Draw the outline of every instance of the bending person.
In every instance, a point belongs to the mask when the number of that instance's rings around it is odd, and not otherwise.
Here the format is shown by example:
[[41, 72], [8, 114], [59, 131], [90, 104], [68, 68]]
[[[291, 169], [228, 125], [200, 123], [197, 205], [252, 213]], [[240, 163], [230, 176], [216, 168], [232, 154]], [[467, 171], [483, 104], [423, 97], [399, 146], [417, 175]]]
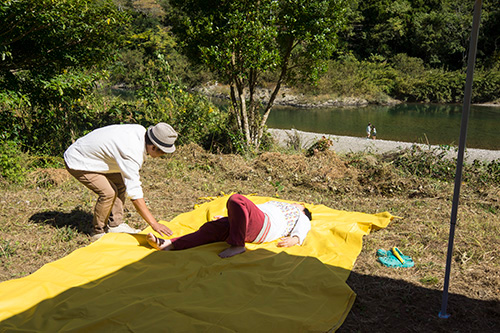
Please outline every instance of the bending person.
[[219, 218], [204, 224], [195, 232], [177, 238], [169, 239], [158, 238], [150, 232], [147, 236], [148, 244], [159, 250], [182, 250], [210, 243], [224, 241], [231, 246], [218, 254], [222, 258], [231, 257], [246, 251], [245, 242], [260, 243], [281, 239], [276, 246], [283, 247], [290, 247], [298, 244], [301, 245], [311, 228], [311, 213], [303, 205], [272, 201], [257, 205], [243, 195], [234, 194], [227, 201], [228, 216]]
[[173, 233], [168, 227], [158, 222], [149, 210], [145, 202], [139, 172], [147, 155], [155, 158], [175, 151], [176, 131], [169, 125], [165, 123], [159, 123], [147, 129], [137, 124], [131, 124], [111, 125], [97, 129], [80, 138], [68, 148], [64, 154], [64, 159], [68, 172], [80, 182], [98, 195], [93, 217], [93, 230], [91, 236], [92, 242], [98, 239], [108, 232], [114, 232], [137, 233], [141, 231], [131, 227], [123, 221], [123, 208], [126, 197], [130, 197], [136, 210], [147, 223], [157, 232], [161, 235], [169, 236]]

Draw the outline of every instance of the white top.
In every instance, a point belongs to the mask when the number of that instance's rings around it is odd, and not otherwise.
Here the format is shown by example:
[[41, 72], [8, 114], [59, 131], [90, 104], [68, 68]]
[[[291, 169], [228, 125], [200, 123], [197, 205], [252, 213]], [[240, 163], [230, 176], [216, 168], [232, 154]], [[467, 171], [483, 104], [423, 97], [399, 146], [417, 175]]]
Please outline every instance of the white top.
[[262, 242], [270, 242], [285, 236], [290, 236], [290, 237], [297, 236], [299, 239], [299, 243], [301, 246], [303, 242], [311, 228], [311, 223], [308, 217], [300, 211], [299, 217], [295, 225], [291, 231], [289, 235], [286, 235], [287, 222], [284, 214], [282, 210], [271, 201], [256, 206], [269, 217], [270, 229], [267, 235]]
[[69, 168], [76, 170], [104, 173], [121, 173], [126, 187], [127, 194], [132, 200], [143, 198], [143, 194], [139, 172], [146, 156], [145, 134], [146, 130], [143, 126], [135, 124], [126, 124], [122, 125], [112, 125], [97, 129], [80, 138], [67, 149], [64, 154], [64, 160]]

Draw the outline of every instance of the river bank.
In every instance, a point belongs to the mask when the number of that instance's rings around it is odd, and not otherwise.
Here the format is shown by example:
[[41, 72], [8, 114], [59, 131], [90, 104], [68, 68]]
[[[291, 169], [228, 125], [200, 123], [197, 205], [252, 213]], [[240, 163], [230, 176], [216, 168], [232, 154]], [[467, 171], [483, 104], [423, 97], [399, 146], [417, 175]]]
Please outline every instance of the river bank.
[[[306, 94], [289, 87], [282, 87], [279, 94], [275, 97], [274, 105], [301, 108], [317, 108], [340, 107], [358, 107], [372, 105], [395, 105], [405, 103], [405, 101], [395, 99], [386, 95], [380, 95], [376, 98], [370, 97], [365, 97], [339, 96], [336, 94]], [[230, 100], [230, 89], [228, 85], [221, 84], [217, 82], [209, 82], [201, 86], [192, 89], [193, 91], [214, 99], [225, 101]], [[255, 99], [263, 103], [267, 103], [272, 93], [271, 89], [259, 87], [254, 93]], [[488, 103], [481, 103], [475, 104], [481, 106], [500, 107], [500, 100], [496, 100]]]
[[[300, 142], [302, 148], [306, 149], [319, 140], [323, 136], [332, 140], [333, 144], [331, 149], [340, 154], [344, 154], [354, 152], [363, 152], [377, 154], [381, 154], [408, 148], [414, 145], [440, 153], [443, 150], [448, 158], [457, 158], [458, 151], [458, 147], [447, 150], [445, 150], [439, 146], [404, 142], [400, 141], [380, 140], [369, 140], [365, 138], [306, 132], [296, 130], [268, 129], [273, 137], [280, 146], [286, 147], [290, 141]], [[466, 163], [471, 163], [475, 160], [486, 162], [490, 162], [496, 160], [500, 160], [500, 150], [472, 149], [466, 149], [464, 159]]]

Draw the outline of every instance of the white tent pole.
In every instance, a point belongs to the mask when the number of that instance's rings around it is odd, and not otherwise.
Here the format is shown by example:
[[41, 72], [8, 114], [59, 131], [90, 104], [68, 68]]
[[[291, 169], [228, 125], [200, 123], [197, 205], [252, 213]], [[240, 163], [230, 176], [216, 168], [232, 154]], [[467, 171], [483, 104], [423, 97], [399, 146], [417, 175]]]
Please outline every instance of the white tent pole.
[[462, 114], [460, 137], [457, 162], [453, 201], [452, 206], [448, 246], [442, 302], [441, 310], [439, 313], [439, 318], [447, 318], [450, 316], [447, 312], [448, 294], [449, 283], [455, 230], [462, 175], [462, 171], [467, 132], [468, 121], [469, 117], [471, 100], [473, 77], [474, 67], [476, 58], [477, 44], [481, 13], [482, 0], [475, 0], [472, 29], [469, 50], [467, 71]]

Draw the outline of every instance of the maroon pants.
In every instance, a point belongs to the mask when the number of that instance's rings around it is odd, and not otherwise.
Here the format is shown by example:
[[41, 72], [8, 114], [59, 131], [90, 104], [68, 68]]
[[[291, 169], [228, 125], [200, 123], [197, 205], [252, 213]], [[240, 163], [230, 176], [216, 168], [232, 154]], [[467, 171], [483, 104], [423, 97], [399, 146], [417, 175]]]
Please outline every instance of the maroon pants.
[[234, 194], [228, 199], [227, 204], [228, 216], [217, 220], [208, 222], [201, 226], [199, 230], [190, 234], [177, 238], [171, 239], [174, 249], [178, 250], [190, 248], [214, 242], [225, 241], [231, 245], [240, 246], [244, 246], [245, 242], [252, 242], [257, 237], [263, 226], [265, 215], [254, 203], [245, 197], [239, 194]]

